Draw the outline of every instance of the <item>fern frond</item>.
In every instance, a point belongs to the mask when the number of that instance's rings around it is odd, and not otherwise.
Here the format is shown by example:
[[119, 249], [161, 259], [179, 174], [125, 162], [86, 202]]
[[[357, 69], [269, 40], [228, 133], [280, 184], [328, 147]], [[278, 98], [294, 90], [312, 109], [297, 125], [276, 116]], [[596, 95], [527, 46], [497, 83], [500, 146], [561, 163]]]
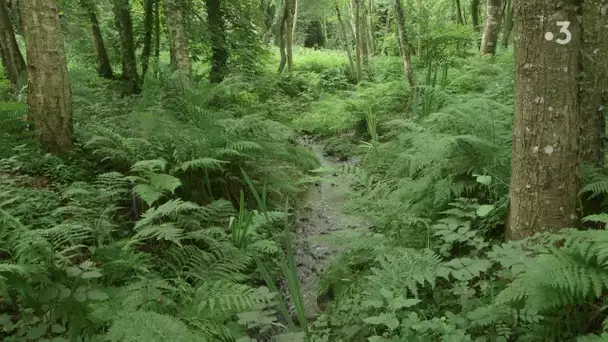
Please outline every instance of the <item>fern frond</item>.
[[142, 341], [159, 342], [166, 342], [170, 341], [179, 342], [200, 342], [211, 341], [201, 332], [197, 332], [189, 328], [186, 324], [174, 317], [157, 313], [152, 311], [133, 311], [119, 314], [117, 318], [109, 328], [106, 337], [109, 341], [122, 342], [138, 342]]

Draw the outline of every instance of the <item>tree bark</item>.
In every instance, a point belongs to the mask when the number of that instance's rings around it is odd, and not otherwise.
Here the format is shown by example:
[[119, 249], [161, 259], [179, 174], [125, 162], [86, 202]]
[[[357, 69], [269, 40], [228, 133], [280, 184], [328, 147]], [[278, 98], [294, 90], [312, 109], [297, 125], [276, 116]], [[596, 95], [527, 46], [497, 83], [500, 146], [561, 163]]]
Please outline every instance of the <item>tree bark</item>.
[[296, 30], [298, 17], [300, 4], [300, 0], [295, 0], [294, 14], [293, 17], [293, 23], [291, 28], [292, 44], [295, 43], [296, 37]]
[[115, 16], [116, 25], [119, 33], [122, 57], [122, 75], [127, 83], [127, 92], [135, 94], [140, 92], [139, 79], [137, 69], [137, 64], [135, 54], [135, 49], [133, 37], [133, 30], [129, 0], [114, 0], [113, 9]]
[[417, 7], [420, 12], [418, 16], [417, 35], [417, 43], [416, 54], [420, 57], [422, 57], [422, 43], [423, 39], [424, 25], [423, 21], [426, 14], [426, 11], [424, 7], [424, 3], [423, 0], [417, 0]]
[[96, 13], [95, 5], [92, 1], [82, 0], [81, 5], [87, 12], [91, 26], [92, 40], [95, 52], [97, 56], [98, 64], [98, 73], [100, 77], [111, 79], [113, 77], [113, 73], [111, 65], [100, 28]]
[[[184, 22], [182, 4], [180, 0], [165, 0], [165, 12], [166, 26], [168, 31], [170, 44], [174, 59], [174, 69], [181, 72], [185, 76], [190, 76], [192, 69], [189, 53], [188, 42], [184, 27]], [[211, 24], [216, 14], [215, 12], [209, 13], [210, 7], [209, 3], [210, 1], [214, 11], [220, 4], [220, 0], [207, 0], [207, 5], [209, 26], [213, 26]], [[212, 40], [215, 39], [213, 33], [212, 35]]]
[[513, 29], [514, 17], [514, 9], [513, 0], [507, 0], [506, 11], [506, 15], [504, 19], [504, 28], [502, 41], [502, 45], [504, 49], [508, 49], [511, 34]]
[[[481, 28], [479, 14], [480, 0], [472, 0], [471, 3], [471, 18], [473, 27], [475, 31], [479, 34], [481, 33]], [[478, 45], [480, 45], [480, 43], [478, 40]]]
[[415, 86], [411, 64], [411, 59], [408, 42], [405, 25], [405, 21], [401, 0], [394, 0], [395, 16], [397, 21], [398, 31], [398, 41], [402, 57], [403, 58], [404, 72], [405, 77], [409, 84], [411, 89]]
[[[293, 39], [290, 28], [292, 27], [294, 19], [293, 14], [290, 9], [291, 5], [289, 5], [287, 13], [286, 28], [285, 27], [286, 37], [285, 39], [286, 43], [287, 67], [288, 74], [293, 71]], [[292, 0], [285, 0], [286, 3], [288, 3]]]
[[145, 78], [149, 66], [149, 62], [152, 46], [152, 36], [154, 28], [155, 0], [145, 0], [144, 34], [144, 38], [141, 58], [142, 60], [142, 78]]
[[608, 103], [608, 67], [605, 63], [608, 59], [608, 33], [606, 29], [608, 22], [608, 13], [602, 10], [608, 4], [601, 0], [586, 0], [582, 7], [583, 27], [582, 58], [582, 77], [580, 85], [580, 93], [582, 124], [581, 135], [581, 156], [584, 163], [600, 167], [604, 165], [605, 153], [603, 146], [606, 128], [605, 121], [605, 107]]
[[159, 60], [160, 50], [160, 41], [161, 37], [160, 20], [160, 4], [161, 0], [155, 0], [155, 7], [154, 9], [155, 13], [154, 20], [155, 49], [154, 55], [155, 59], [155, 61], [157, 64]]
[[349, 61], [350, 69], [355, 75], [357, 82], [359, 82], [361, 77], [361, 72], [360, 67], [356, 69], [352, 54], [352, 49], [351, 38], [349, 35], [345, 25], [342, 18], [340, 9], [338, 5], [336, 5], [335, 8], [338, 20], [344, 41], [344, 47], [346, 51]]
[[373, 13], [373, 0], [369, 0], [368, 3], [367, 14], [368, 12], [366, 24], [368, 35], [368, 51], [371, 56], [373, 56], [375, 52], [374, 28]]
[[284, 2], [281, 16], [278, 27], [277, 39], [278, 39], [280, 55], [281, 57], [278, 69], [278, 73], [281, 74], [283, 71], [287, 62], [286, 43], [285, 35], [285, 31], [288, 30], [287, 25], [287, 21], [289, 10], [289, 0], [284, 0]]
[[6, 75], [14, 87], [18, 86], [20, 77], [26, 70], [26, 65], [17, 43], [14, 30], [10, 19], [9, 12], [6, 1], [4, 0], [0, 0], [0, 51], [3, 58]]
[[46, 151], [59, 155], [68, 152], [72, 146], [72, 108], [70, 88], [63, 34], [61, 30], [59, 15], [55, 0], [40, 0], [36, 1], [20, 1], [23, 30], [26, 42], [28, 77], [28, 112], [33, 116], [38, 140]]
[[487, 12], [481, 47], [481, 55], [490, 55], [495, 53], [497, 40], [498, 40], [499, 28], [501, 19], [502, 7], [502, 0], [488, 0], [487, 7]]
[[365, 47], [365, 39], [361, 19], [361, 0], [353, 0], [354, 4], [354, 21], [355, 25], [356, 57], [356, 64], [362, 68], [361, 65], [367, 66], [367, 61]]
[[[539, 232], [554, 231], [573, 226], [579, 221], [577, 210], [580, 172], [579, 151], [580, 115], [577, 78], [580, 62], [581, 33], [576, 5], [570, 4], [558, 4], [553, 0], [528, 0], [516, 2], [515, 16], [516, 23], [515, 56], [516, 63], [515, 84], [515, 120], [513, 134], [512, 163], [512, 174], [510, 186], [510, 208], [506, 235], [507, 239], [515, 240], [527, 237]], [[562, 46], [554, 40], [546, 40], [545, 32], [552, 32], [558, 40], [567, 37], [555, 23], [567, 20], [571, 24], [567, 29], [571, 34], [571, 40]]]
[[456, 15], [457, 23], [460, 25], [464, 25], [464, 21], [462, 11], [461, 5], [461, 1], [459, 0], [455, 0], [456, 6]]
[[359, 0], [359, 17], [357, 18], [358, 24], [358, 30], [360, 30], [359, 35], [361, 39], [361, 49], [363, 61], [363, 65], [367, 68], [369, 67], [369, 54], [367, 21], [367, 8], [364, 0]]
[[221, 83], [226, 75], [226, 67], [229, 55], [228, 54], [226, 39], [226, 35], [224, 23], [224, 15], [221, 4], [221, 0], [206, 0], [207, 7], [209, 30], [211, 34], [211, 43], [212, 49], [210, 78], [210, 82], [215, 83]]

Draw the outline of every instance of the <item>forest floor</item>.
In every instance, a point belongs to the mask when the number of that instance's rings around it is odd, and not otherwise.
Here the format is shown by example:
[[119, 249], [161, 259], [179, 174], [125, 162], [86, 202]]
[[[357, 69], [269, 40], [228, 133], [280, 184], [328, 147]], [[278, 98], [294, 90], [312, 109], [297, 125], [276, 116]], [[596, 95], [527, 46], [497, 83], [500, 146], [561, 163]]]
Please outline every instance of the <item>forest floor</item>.
[[[330, 235], [341, 230], [367, 230], [371, 224], [365, 218], [346, 213], [343, 206], [349, 201], [350, 188], [349, 179], [340, 172], [341, 167], [347, 164], [356, 164], [357, 160], [340, 161], [326, 155], [323, 151], [323, 142], [305, 136], [300, 140], [301, 144], [310, 148], [319, 158], [321, 165], [318, 179], [311, 187], [298, 208], [296, 220], [296, 235], [294, 239], [294, 252], [301, 291], [305, 306], [307, 317], [310, 318], [317, 314], [319, 310], [317, 303], [318, 293], [316, 285], [318, 279], [323, 273], [331, 262], [340, 252], [339, 248], [314, 243], [311, 239], [317, 236]], [[283, 287], [287, 292], [287, 283]]]

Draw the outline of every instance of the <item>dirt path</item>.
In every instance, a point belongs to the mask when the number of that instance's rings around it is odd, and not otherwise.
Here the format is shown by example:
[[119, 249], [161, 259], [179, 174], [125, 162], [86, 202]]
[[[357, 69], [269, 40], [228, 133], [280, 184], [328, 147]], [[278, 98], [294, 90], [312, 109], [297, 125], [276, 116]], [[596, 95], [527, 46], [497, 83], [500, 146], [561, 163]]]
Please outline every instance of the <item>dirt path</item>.
[[360, 217], [347, 214], [343, 212], [343, 207], [349, 199], [349, 183], [347, 177], [337, 171], [341, 165], [348, 164], [353, 162], [339, 162], [323, 155], [322, 144], [315, 142], [310, 139], [303, 138], [301, 143], [312, 149], [319, 157], [322, 169], [335, 169], [335, 172], [325, 172], [319, 175], [322, 180], [312, 185], [297, 214], [296, 235], [294, 239], [294, 249], [301, 289], [308, 318], [314, 316], [318, 311], [316, 300], [317, 295], [316, 282], [319, 276], [327, 267], [333, 258], [339, 254], [338, 250], [310, 242], [307, 238], [322, 235], [327, 235], [333, 232], [346, 229], [366, 228], [370, 226], [366, 220]]

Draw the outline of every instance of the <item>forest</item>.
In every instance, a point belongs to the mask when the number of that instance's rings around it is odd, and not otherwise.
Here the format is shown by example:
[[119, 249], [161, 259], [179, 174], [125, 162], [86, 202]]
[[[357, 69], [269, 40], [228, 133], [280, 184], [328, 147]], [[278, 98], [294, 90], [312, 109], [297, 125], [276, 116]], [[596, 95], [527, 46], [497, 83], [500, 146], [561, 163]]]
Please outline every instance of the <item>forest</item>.
[[608, 341], [608, 170], [605, 165], [606, 109], [608, 93], [608, 0], [0, 0], [0, 341], [81, 342], [255, 342]]

